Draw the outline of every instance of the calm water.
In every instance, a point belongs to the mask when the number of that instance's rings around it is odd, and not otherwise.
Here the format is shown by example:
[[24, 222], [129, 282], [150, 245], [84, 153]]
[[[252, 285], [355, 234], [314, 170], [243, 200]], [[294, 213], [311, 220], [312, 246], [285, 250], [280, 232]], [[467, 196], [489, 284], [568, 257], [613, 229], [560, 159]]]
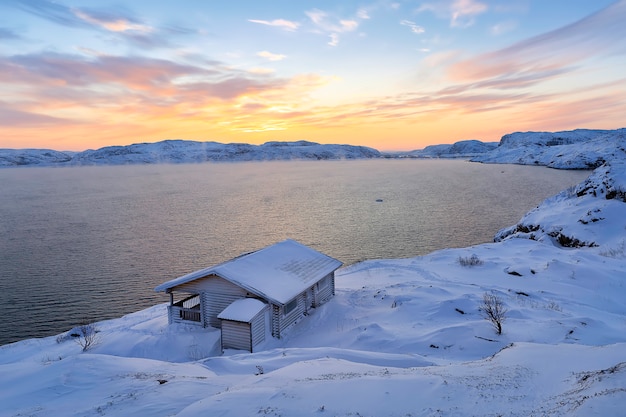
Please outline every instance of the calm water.
[[559, 171], [536, 167], [473, 164], [463, 161], [427, 160], [369, 160], [363, 161], [287, 162], [109, 167], [0, 169], [0, 344], [63, 332], [80, 321], [110, 319], [168, 300], [164, 294], [154, 293], [153, 288], [164, 281], [290, 237], [349, 264], [364, 259], [410, 257], [449, 247], [463, 247], [491, 241], [497, 230], [513, 224], [545, 198], [583, 180], [589, 173], [578, 171]]

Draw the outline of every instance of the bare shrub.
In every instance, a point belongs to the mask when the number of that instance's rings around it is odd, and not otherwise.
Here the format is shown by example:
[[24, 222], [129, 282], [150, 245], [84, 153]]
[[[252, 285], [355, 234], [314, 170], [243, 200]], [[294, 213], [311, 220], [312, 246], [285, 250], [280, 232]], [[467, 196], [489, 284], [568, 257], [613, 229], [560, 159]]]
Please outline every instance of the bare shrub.
[[482, 314], [484, 318], [492, 323], [498, 335], [502, 334], [502, 323], [505, 321], [507, 310], [502, 300], [496, 295], [492, 293], [485, 293], [483, 296], [483, 301], [479, 308], [479, 310]]
[[625, 254], [625, 243], [623, 240], [620, 245], [618, 247], [614, 248], [607, 248], [599, 252], [600, 255], [605, 257], [616, 258], [623, 258]]
[[479, 266], [483, 264], [483, 261], [476, 255], [474, 254], [469, 257], [460, 257], [459, 255], [458, 261], [460, 265], [466, 267]]
[[74, 339], [81, 347], [83, 352], [87, 351], [99, 343], [99, 337], [98, 335], [99, 331], [94, 323], [84, 323], [74, 328], [71, 334]]

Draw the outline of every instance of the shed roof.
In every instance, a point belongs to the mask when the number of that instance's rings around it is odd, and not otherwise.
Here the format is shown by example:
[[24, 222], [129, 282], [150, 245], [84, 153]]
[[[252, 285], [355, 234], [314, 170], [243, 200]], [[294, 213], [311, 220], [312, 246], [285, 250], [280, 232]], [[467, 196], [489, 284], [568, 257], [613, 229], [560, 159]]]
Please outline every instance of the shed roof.
[[164, 283], [156, 287], [155, 291], [166, 291], [186, 283], [212, 275], [217, 275], [265, 299], [283, 305], [341, 266], [341, 262], [291, 239], [288, 239], [257, 251], [233, 259], [218, 265], [196, 271]]
[[243, 298], [234, 301], [221, 312], [217, 316], [219, 319], [250, 323], [254, 317], [266, 307], [266, 304], [260, 300], [252, 298]]

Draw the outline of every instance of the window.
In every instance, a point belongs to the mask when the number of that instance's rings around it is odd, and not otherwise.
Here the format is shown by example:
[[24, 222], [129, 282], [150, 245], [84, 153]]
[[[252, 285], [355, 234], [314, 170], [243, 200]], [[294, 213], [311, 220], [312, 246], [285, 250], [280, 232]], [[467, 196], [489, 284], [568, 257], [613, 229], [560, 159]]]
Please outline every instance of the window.
[[284, 315], [287, 315], [294, 311], [297, 308], [298, 304], [298, 299], [296, 298], [285, 304], [284, 309]]
[[327, 276], [318, 282], [318, 290], [320, 291], [325, 289], [329, 287], [331, 281], [329, 276]]

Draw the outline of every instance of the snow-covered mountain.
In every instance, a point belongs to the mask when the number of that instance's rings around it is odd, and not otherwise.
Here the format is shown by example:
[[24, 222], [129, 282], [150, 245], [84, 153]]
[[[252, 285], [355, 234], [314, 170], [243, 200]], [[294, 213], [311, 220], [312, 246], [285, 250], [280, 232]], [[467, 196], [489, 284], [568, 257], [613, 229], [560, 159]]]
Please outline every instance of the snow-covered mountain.
[[484, 142], [477, 140], [465, 140], [463, 141], [459, 141], [453, 144], [448, 144], [430, 145], [421, 150], [417, 150], [399, 155], [403, 157], [420, 158], [454, 158], [465, 159], [475, 157], [491, 151], [497, 147], [499, 143], [493, 142]]
[[73, 152], [61, 152], [48, 149], [0, 149], [0, 167], [33, 166], [63, 165], [71, 162], [73, 156]]
[[178, 163], [194, 163], [224, 161], [300, 160], [320, 160], [386, 158], [444, 158], [469, 159], [475, 162], [539, 165], [562, 169], [594, 169], [604, 162], [621, 156], [626, 150], [626, 128], [614, 130], [594, 130], [582, 129], [560, 132], [521, 132], [504, 135], [499, 143], [474, 140], [464, 140], [452, 144], [432, 145], [420, 150], [405, 152], [382, 152], [365, 146], [321, 144], [307, 141], [283, 142], [270, 142], [260, 145], [237, 143], [202, 142], [183, 140], [166, 140], [154, 143], [143, 143], [124, 146], [112, 146], [80, 152], [62, 152], [44, 149], [0, 149], [0, 167], [33, 166], [67, 166]]
[[26, 165], [49, 166], [115, 165], [169, 163], [196, 163], [214, 161], [249, 161], [272, 160], [322, 160], [376, 158], [381, 156], [379, 151], [364, 146], [342, 145], [325, 145], [307, 141], [285, 142], [270, 142], [260, 145], [255, 145], [234, 143], [226, 144], [215, 142], [202, 142], [183, 140], [166, 140], [161, 142], [136, 144], [125, 146], [112, 146], [80, 152], [61, 152], [49, 150], [29, 149], [0, 149], [0, 166], [22, 166]]
[[489, 163], [504, 163], [547, 166], [552, 168], [565, 169], [594, 169], [606, 161], [623, 158], [626, 153], [626, 128], [614, 130], [597, 130], [579, 129], [571, 131], [553, 132], [518, 132], [503, 136], [498, 146], [492, 151], [474, 157], [471, 161]]
[[[268, 338], [256, 353], [229, 350], [221, 355], [218, 330], [167, 324], [166, 303], [116, 319], [97, 323], [97, 343], [85, 353], [71, 338], [72, 329], [56, 337], [25, 340], [0, 347], [0, 416], [95, 415], [117, 416], [136, 415], [189, 417], [202, 415], [327, 416], [619, 416], [626, 407], [626, 242], [626, 157], [618, 140], [602, 159], [608, 160], [579, 185], [550, 198], [522, 218], [518, 224], [499, 232], [494, 243], [438, 251], [425, 256], [398, 260], [369, 260], [341, 268], [336, 275], [336, 296], [311, 313], [281, 339]], [[502, 335], [483, 316], [485, 293], [499, 298], [505, 309]], [[594, 141], [601, 146], [609, 139]], [[535, 143], [525, 148], [540, 149]], [[587, 147], [587, 139], [577, 145]]]

